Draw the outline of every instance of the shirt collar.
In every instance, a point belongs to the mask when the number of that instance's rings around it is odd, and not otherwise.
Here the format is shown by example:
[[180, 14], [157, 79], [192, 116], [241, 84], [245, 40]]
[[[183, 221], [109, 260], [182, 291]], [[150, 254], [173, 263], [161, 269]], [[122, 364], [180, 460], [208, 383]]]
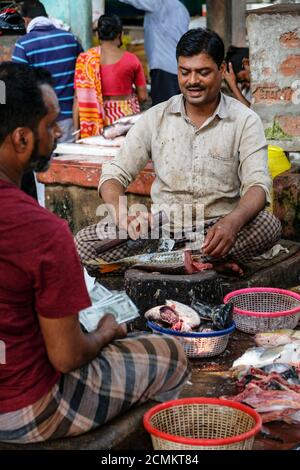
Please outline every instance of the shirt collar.
[[[170, 104], [169, 111], [170, 114], [181, 114], [182, 116], [186, 116], [186, 113], [184, 103], [184, 98], [182, 94], [181, 95], [175, 96], [173, 99], [172, 103]], [[210, 119], [211, 122], [217, 115], [220, 119], [225, 119], [229, 117], [229, 112], [226, 99], [226, 97], [221, 91], [221, 97], [218, 106], [213, 114]]]

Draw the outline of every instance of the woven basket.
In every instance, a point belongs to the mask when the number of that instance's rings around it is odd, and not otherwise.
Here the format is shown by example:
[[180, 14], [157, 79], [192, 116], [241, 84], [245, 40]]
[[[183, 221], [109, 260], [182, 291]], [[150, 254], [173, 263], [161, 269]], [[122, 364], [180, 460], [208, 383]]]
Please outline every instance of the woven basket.
[[205, 333], [198, 332], [192, 333], [175, 331], [161, 327], [154, 323], [148, 321], [148, 325], [152, 330], [153, 332], [175, 337], [181, 342], [188, 358], [205, 358], [219, 355], [224, 352], [227, 346], [230, 334], [235, 330], [235, 326], [234, 322], [230, 328], [223, 330]]
[[294, 329], [297, 325], [300, 315], [300, 295], [293, 292], [281, 289], [269, 288], [249, 288], [235, 291], [227, 295], [224, 300], [224, 303], [232, 302], [234, 305], [234, 320], [238, 329], [246, 333], [253, 334], [280, 329]]
[[211, 398], [189, 398], [169, 402], [155, 406], [144, 415], [144, 427], [151, 435], [154, 450], [251, 450], [255, 436], [261, 429], [262, 422], [261, 418], [255, 410], [236, 402]]

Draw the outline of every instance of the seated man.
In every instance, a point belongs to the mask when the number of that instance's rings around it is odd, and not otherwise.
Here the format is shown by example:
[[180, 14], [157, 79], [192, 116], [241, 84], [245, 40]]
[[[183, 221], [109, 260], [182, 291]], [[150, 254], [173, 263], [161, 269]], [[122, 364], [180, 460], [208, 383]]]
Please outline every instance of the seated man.
[[62, 135], [56, 121], [59, 111], [58, 101], [54, 91], [49, 84], [49, 75], [37, 68], [11, 63], [1, 63], [0, 68], [0, 79], [6, 86], [6, 105], [0, 105], [0, 205], [1, 209], [0, 230], [0, 372], [0, 442], [27, 443], [82, 434], [104, 423], [138, 403], [151, 399], [163, 400], [176, 398], [188, 375], [187, 360], [179, 342], [150, 334], [126, 339], [126, 329], [116, 323], [113, 315], [107, 315], [100, 321], [96, 330], [89, 334], [82, 333], [77, 312], [91, 305], [73, 239], [65, 222], [39, 206], [36, 201], [20, 190], [22, 174], [29, 168], [39, 172], [47, 169], [56, 141]]
[[[224, 43], [216, 33], [200, 28], [188, 31], [178, 43], [177, 50], [179, 83], [182, 94], [147, 111], [129, 132], [117, 158], [104, 166], [100, 183], [100, 190], [103, 200], [115, 208], [119, 227], [126, 228], [127, 221], [120, 210], [125, 190], [151, 158], [157, 175], [151, 191], [152, 201], [156, 204], [178, 204], [183, 207], [187, 204], [200, 204], [204, 206], [205, 237], [202, 249], [203, 254], [217, 261], [234, 260], [237, 264], [245, 262], [271, 248], [281, 235], [281, 223], [272, 215], [264, 210], [270, 199], [271, 181], [267, 166], [267, 146], [261, 121], [257, 114], [233, 98], [223, 95], [220, 91], [224, 71], [226, 67], [224, 60]], [[81, 231], [76, 237], [77, 245], [83, 264], [89, 267], [89, 260], [97, 258], [96, 248], [99, 244], [97, 224]], [[232, 265], [233, 269], [242, 273], [238, 266]], [[112, 250], [109, 254], [111, 260], [114, 254]]]

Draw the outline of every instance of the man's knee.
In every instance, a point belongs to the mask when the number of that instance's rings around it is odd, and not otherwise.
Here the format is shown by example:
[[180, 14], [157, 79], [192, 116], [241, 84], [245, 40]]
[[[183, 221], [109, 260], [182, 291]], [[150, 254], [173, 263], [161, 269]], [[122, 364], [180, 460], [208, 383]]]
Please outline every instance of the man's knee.
[[282, 234], [282, 228], [281, 223], [278, 218], [274, 216], [274, 215], [267, 211], [263, 211], [262, 213], [261, 211], [261, 224], [264, 230], [267, 239], [274, 243], [278, 241], [280, 238]]

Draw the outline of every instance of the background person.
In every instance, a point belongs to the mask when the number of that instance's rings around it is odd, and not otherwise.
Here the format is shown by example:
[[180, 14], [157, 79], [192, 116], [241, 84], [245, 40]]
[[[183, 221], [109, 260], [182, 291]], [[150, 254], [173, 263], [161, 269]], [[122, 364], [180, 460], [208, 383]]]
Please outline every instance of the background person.
[[180, 93], [177, 75], [176, 48], [178, 42], [180, 38], [189, 28], [190, 16], [185, 6], [178, 0], [119, 0], [122, 2], [130, 5], [145, 12], [144, 24], [145, 40], [145, 48], [149, 64], [151, 79], [151, 96], [153, 106], [167, 100], [171, 97]]
[[83, 50], [76, 38], [69, 32], [56, 28], [48, 18], [44, 5], [40, 1], [35, 2], [25, 3], [22, 8], [22, 15], [24, 19], [27, 30], [27, 34], [18, 40], [15, 47], [12, 58], [13, 62], [27, 64], [34, 67], [45, 67], [51, 74], [54, 81], [54, 89], [59, 100], [60, 112], [58, 118], [59, 125], [62, 132], [59, 142], [74, 142], [73, 113], [74, 91], [74, 79], [76, 59]]
[[148, 97], [146, 86], [146, 81], [142, 65], [135, 55], [121, 49], [122, 41], [122, 23], [118, 15], [104, 15], [99, 18], [98, 27], [98, 34], [102, 46], [93, 48], [79, 56], [76, 66], [75, 86], [76, 90], [76, 105], [74, 111], [74, 121], [76, 128], [80, 128], [82, 138], [100, 134], [103, 127], [111, 124], [119, 118], [140, 112], [140, 103], [147, 101]]
[[245, 105], [251, 108], [252, 96], [250, 85], [250, 79], [251, 81], [250, 73], [249, 52], [249, 48], [244, 48], [240, 47], [230, 46], [227, 52], [225, 59], [228, 68], [224, 72], [224, 78], [231, 91], [234, 98], [235, 98]]

